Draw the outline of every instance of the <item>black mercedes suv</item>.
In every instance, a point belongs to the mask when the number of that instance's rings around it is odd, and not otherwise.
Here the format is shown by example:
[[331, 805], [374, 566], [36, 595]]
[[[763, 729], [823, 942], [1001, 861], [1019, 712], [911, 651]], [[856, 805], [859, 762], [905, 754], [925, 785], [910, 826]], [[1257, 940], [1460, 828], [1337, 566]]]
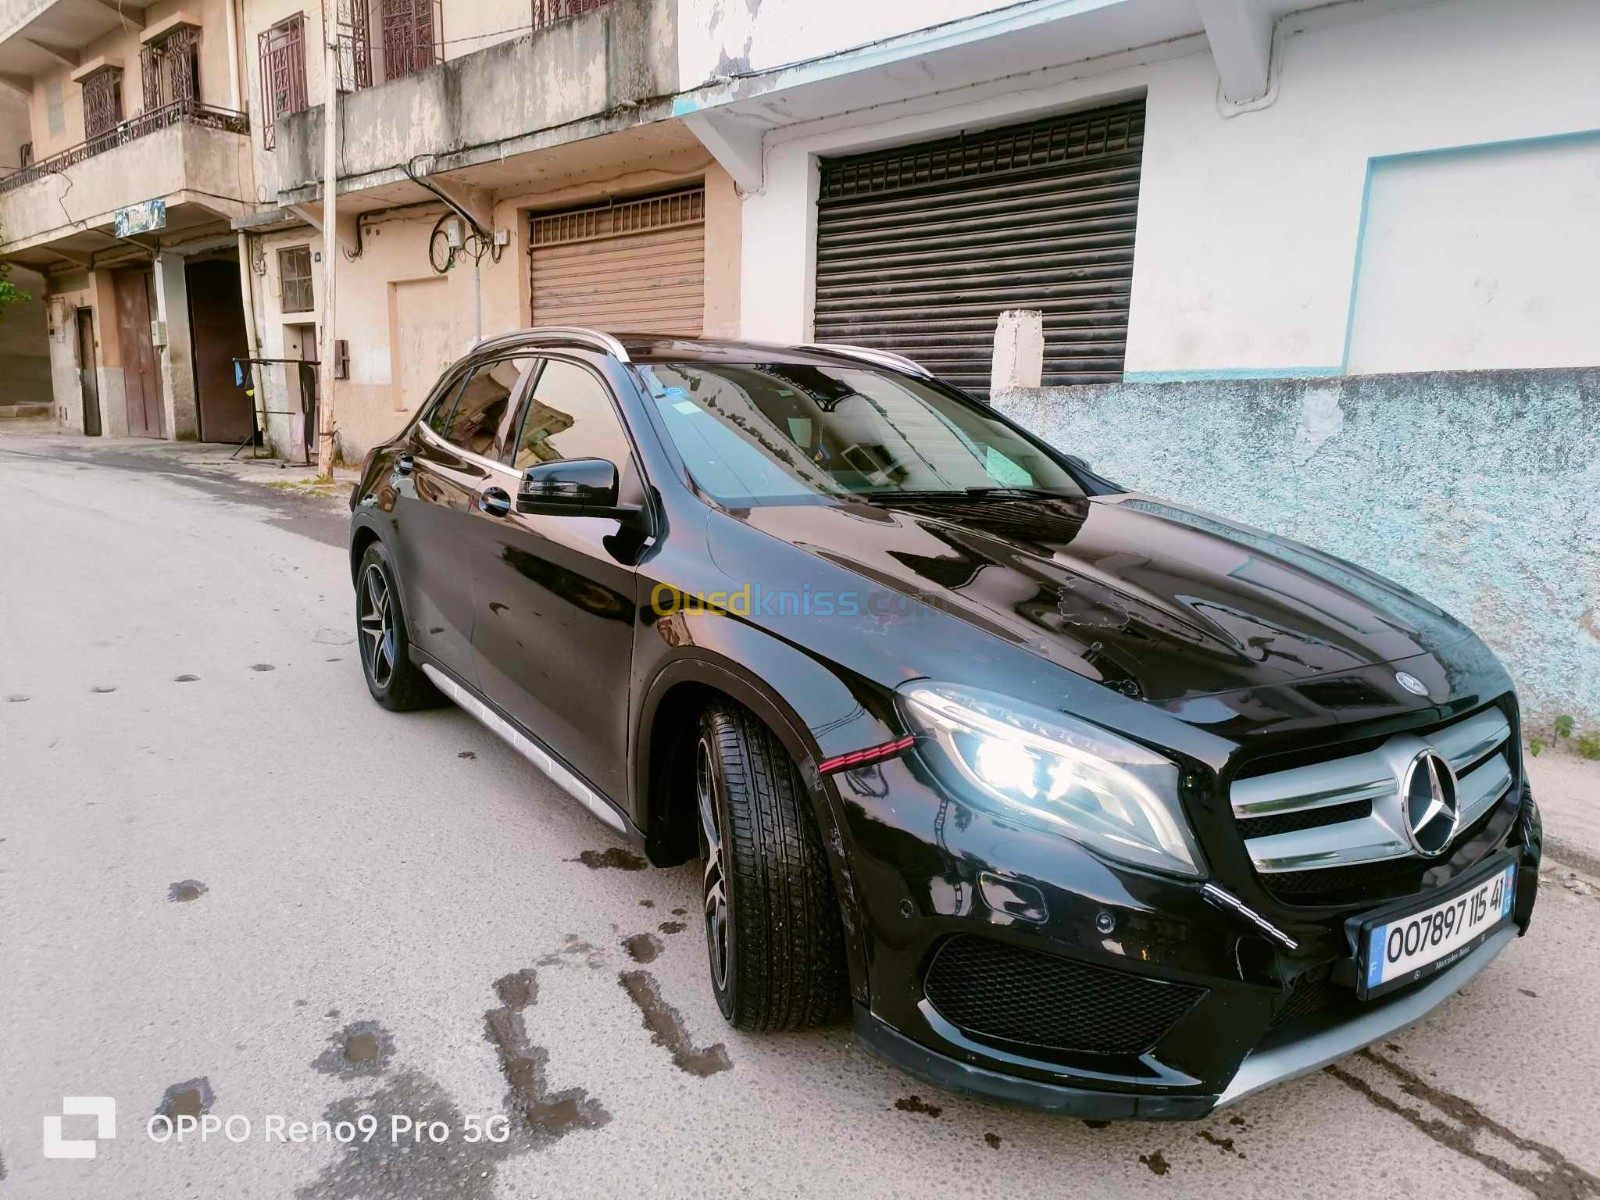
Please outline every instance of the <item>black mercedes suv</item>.
[[743, 1030], [793, 1027], [853, 1015], [860, 1041], [904, 1069], [958, 1090], [1095, 1117], [1190, 1117], [1337, 1058], [1418, 1019], [1480, 971], [1530, 922], [1542, 835], [1522, 768], [1517, 701], [1505, 669], [1468, 629], [1425, 600], [1356, 566], [1291, 541], [1120, 487], [902, 357], [849, 346], [782, 346], [538, 328], [488, 340], [446, 371], [405, 431], [369, 454], [353, 494], [350, 550], [363, 666], [373, 698], [396, 711], [451, 699], [495, 731], [657, 866], [701, 861], [710, 982], [725, 1018]]

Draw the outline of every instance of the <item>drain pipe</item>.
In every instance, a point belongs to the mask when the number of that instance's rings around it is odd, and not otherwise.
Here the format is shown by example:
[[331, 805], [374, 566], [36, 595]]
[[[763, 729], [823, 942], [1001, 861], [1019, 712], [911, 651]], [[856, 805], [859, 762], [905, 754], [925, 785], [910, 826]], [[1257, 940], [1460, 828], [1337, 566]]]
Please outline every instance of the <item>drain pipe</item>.
[[[401, 165], [402, 169], [411, 181], [436, 197], [453, 213], [469, 227], [487, 250], [493, 262], [499, 262], [501, 248], [495, 244], [492, 230], [485, 230], [475, 217], [434, 184], [416, 172], [415, 165], [420, 159], [432, 156], [420, 153]], [[482, 318], [481, 253], [474, 255], [475, 328], [473, 345], [482, 341]]]
[[416, 173], [415, 165], [419, 159], [433, 157], [427, 154], [420, 154], [412, 157], [408, 162], [401, 164], [401, 168], [411, 181], [436, 197], [457, 216], [464, 221], [485, 244], [491, 247], [496, 261], [498, 261], [498, 247], [494, 247], [492, 231], [484, 229], [475, 217], [424, 176]]

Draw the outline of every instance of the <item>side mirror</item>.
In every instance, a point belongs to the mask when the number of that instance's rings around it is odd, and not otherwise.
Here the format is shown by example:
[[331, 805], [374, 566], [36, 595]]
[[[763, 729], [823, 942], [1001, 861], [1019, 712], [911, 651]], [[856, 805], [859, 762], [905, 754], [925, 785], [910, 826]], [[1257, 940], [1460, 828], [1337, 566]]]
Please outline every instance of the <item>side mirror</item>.
[[1095, 471], [1085, 459], [1075, 454], [1064, 454], [1063, 458], [1075, 470], [1078, 480], [1089, 494], [1125, 494], [1128, 489]]
[[537, 464], [525, 469], [516, 500], [516, 511], [526, 514], [610, 517], [624, 520], [638, 510], [633, 506], [618, 506], [619, 477], [616, 466], [608, 460], [597, 458], [584, 458]]

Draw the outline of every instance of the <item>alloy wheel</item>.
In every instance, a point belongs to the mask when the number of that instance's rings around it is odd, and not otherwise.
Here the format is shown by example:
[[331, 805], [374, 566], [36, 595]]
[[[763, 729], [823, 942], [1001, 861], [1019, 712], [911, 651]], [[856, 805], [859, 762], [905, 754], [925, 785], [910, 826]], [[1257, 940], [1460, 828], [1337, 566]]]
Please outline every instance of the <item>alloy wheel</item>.
[[701, 855], [704, 865], [704, 916], [710, 965], [714, 983], [719, 993], [726, 989], [728, 977], [729, 943], [727, 889], [720, 807], [718, 803], [718, 777], [712, 761], [712, 751], [707, 739], [701, 738], [696, 751], [696, 791], [700, 822], [699, 836]]
[[375, 562], [367, 567], [362, 584], [358, 620], [363, 660], [374, 685], [381, 689], [387, 687], [393, 676], [395, 661], [395, 634], [389, 584], [380, 566]]

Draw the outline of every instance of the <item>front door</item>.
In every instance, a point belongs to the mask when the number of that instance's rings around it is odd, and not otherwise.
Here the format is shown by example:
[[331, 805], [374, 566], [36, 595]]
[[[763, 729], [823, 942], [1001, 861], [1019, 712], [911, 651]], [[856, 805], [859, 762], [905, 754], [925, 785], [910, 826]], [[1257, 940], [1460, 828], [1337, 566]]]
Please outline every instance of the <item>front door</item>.
[[77, 358], [79, 369], [84, 431], [86, 436], [97, 437], [102, 434], [98, 387], [97, 363], [94, 340], [93, 312], [91, 308], [84, 307], [76, 310], [76, 330]]
[[308, 464], [312, 462], [317, 438], [316, 397], [318, 357], [316, 326], [307, 324], [285, 327], [285, 356], [299, 361], [285, 364], [287, 391], [291, 401], [291, 453], [299, 449]]
[[139, 270], [120, 270], [115, 275], [118, 327], [122, 351], [128, 431], [130, 435], [157, 438], [164, 437], [160, 372], [151, 335], [151, 320], [156, 308], [152, 300], [153, 272]]
[[[486, 531], [476, 537], [476, 616], [472, 634], [480, 687], [494, 704], [542, 740], [590, 782], [619, 803], [626, 803], [627, 716], [636, 602], [635, 568], [617, 556], [619, 525], [615, 519], [521, 514], [514, 510], [501, 517], [476, 509], [472, 517]], [[494, 483], [514, 499], [520, 471], [539, 462], [599, 456], [616, 463], [627, 487], [638, 479], [625, 434], [605, 383], [586, 366], [554, 358], [545, 360], [524, 401], [516, 425], [507, 438], [507, 466]]]
[[253, 436], [254, 420], [249, 396], [235, 384], [233, 360], [248, 354], [238, 263], [224, 258], [189, 263], [185, 272], [190, 315], [199, 422], [200, 440], [238, 444]]
[[496, 481], [494, 458], [500, 447], [506, 415], [529, 359], [513, 357], [483, 362], [452, 375], [411, 432], [406, 448], [411, 468], [397, 483], [395, 517], [398, 564], [411, 641], [461, 680], [476, 686], [472, 640], [474, 616], [473, 561], [480, 549], [473, 543], [480, 527], [473, 520], [479, 495]]

